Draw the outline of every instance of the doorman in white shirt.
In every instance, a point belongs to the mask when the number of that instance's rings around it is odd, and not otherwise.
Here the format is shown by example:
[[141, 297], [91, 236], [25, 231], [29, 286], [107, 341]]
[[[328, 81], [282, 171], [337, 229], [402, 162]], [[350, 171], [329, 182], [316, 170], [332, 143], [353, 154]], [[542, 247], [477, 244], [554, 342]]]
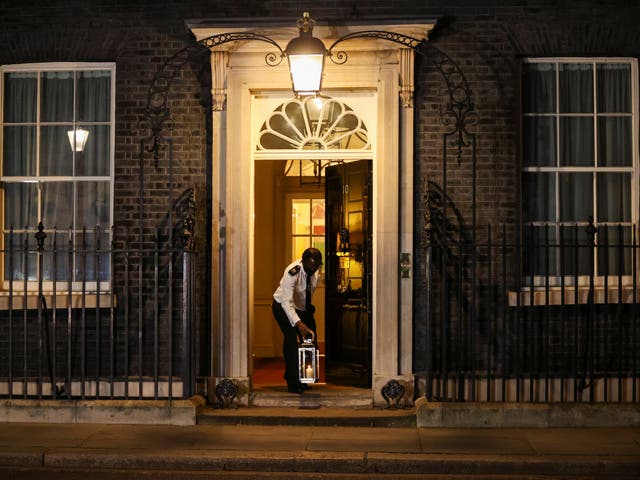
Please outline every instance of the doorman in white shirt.
[[319, 269], [322, 264], [322, 254], [317, 248], [307, 248], [303, 253], [301, 259], [295, 261], [286, 267], [278, 287], [273, 295], [272, 309], [275, 319], [284, 335], [283, 346], [283, 354], [285, 362], [284, 378], [287, 382], [288, 392], [301, 394], [308, 386], [299, 382], [297, 346], [298, 348], [298, 336], [305, 338], [316, 333], [316, 324], [314, 316], [315, 308], [310, 301], [318, 283]]

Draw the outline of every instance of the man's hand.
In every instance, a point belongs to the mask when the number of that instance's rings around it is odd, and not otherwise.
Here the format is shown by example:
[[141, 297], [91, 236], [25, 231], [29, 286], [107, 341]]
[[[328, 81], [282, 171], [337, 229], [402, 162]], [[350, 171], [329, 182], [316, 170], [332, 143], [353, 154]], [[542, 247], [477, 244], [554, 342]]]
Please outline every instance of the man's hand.
[[313, 334], [312, 330], [307, 327], [302, 321], [298, 321], [295, 325], [297, 327], [300, 334], [303, 339], [307, 338], [307, 336], [312, 335], [314, 335]]

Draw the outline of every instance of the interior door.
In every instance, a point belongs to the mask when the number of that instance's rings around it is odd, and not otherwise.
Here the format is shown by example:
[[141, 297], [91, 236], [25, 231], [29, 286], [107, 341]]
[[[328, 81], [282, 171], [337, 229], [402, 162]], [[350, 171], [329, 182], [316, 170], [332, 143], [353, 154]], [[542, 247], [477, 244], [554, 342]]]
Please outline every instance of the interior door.
[[371, 236], [372, 162], [367, 159], [326, 168], [326, 288], [325, 292], [326, 358], [326, 370], [327, 382], [338, 384], [371, 388], [371, 290], [372, 286], [371, 267], [372, 240]]

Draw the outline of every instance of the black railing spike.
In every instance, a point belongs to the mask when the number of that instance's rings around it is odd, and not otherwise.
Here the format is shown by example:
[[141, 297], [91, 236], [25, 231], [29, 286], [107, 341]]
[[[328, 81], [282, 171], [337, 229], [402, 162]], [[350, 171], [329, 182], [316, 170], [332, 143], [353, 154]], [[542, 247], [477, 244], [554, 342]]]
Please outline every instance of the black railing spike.
[[190, 251], [193, 250], [194, 244], [194, 220], [192, 214], [187, 214], [183, 221], [183, 227], [182, 234], [183, 246], [186, 251]]
[[37, 246], [38, 251], [41, 252], [44, 250], [44, 243], [47, 236], [45, 232], [44, 231], [44, 226], [41, 220], [38, 224], [37, 228], [37, 232], [35, 235]]
[[598, 232], [598, 228], [595, 225], [593, 216], [589, 216], [588, 221], [589, 225], [585, 228], [585, 231], [588, 237], [590, 244], [591, 247], [595, 246], [595, 242], [596, 236]]

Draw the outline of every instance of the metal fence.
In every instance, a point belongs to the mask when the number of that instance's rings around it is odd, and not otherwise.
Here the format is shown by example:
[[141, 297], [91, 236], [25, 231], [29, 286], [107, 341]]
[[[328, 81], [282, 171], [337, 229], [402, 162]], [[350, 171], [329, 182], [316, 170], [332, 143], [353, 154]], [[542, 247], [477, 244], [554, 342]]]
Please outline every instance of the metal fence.
[[36, 229], [11, 230], [5, 233], [2, 252], [3, 284], [0, 293], [0, 398], [94, 398], [182, 398], [194, 394], [196, 369], [194, 350], [195, 301], [194, 294], [195, 257], [189, 232], [175, 245], [163, 238], [159, 229], [151, 233], [149, 241], [132, 243], [129, 229], [123, 228], [102, 232], [99, 228], [76, 231], [45, 230], [41, 223]]
[[426, 356], [424, 360], [427, 398], [440, 401], [593, 402], [638, 402], [640, 363], [640, 326], [638, 302], [638, 228], [630, 225], [597, 226], [591, 222], [572, 226], [484, 227], [469, 232], [449, 227], [436, 230], [433, 224], [428, 236], [426, 258]]

